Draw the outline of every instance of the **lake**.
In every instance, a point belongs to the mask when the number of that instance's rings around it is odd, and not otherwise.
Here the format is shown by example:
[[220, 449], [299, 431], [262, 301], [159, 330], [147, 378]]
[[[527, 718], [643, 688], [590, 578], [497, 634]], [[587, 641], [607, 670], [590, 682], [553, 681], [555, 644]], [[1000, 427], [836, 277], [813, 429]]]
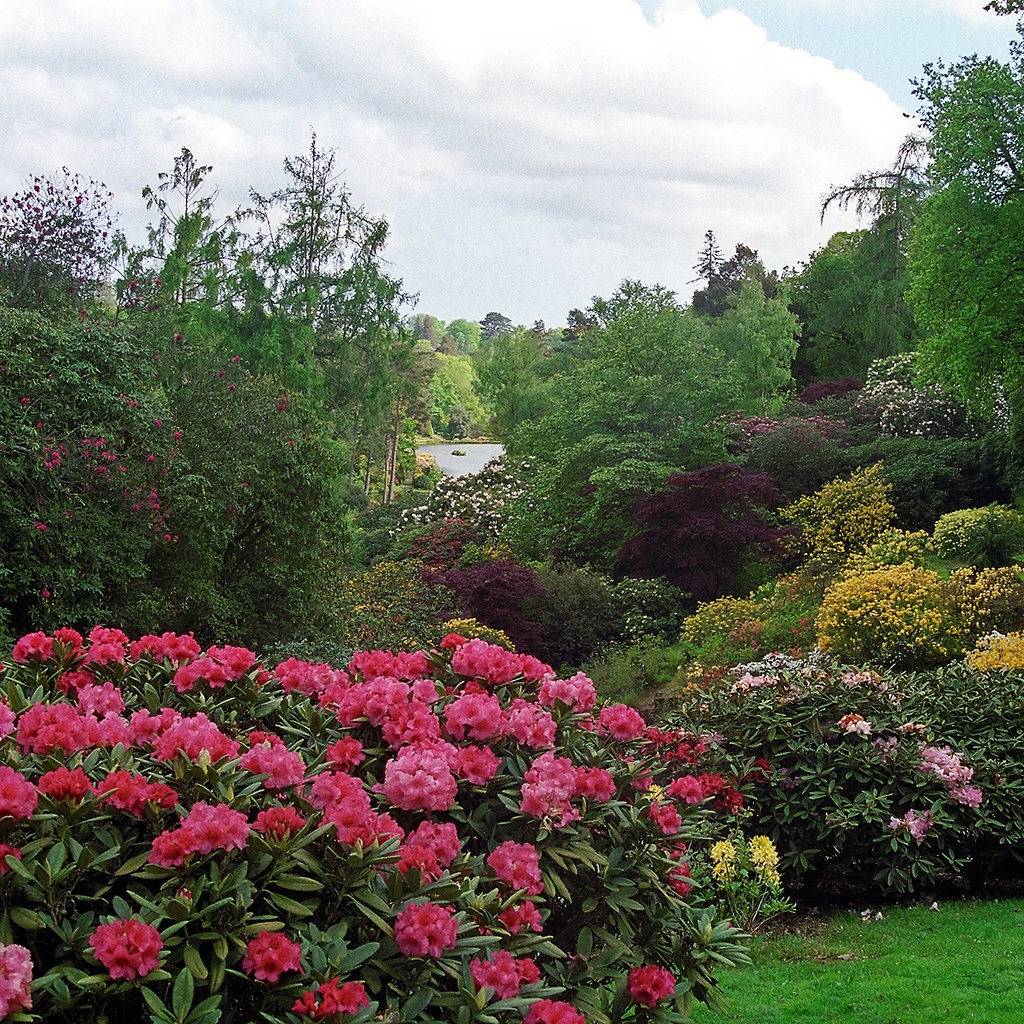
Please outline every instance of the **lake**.
[[[430, 444], [418, 446], [417, 452], [432, 455], [444, 475], [453, 477], [477, 473], [492, 459], [502, 455], [504, 451], [503, 445], [491, 443], [460, 443]], [[451, 455], [454, 450], [465, 451], [465, 456]]]

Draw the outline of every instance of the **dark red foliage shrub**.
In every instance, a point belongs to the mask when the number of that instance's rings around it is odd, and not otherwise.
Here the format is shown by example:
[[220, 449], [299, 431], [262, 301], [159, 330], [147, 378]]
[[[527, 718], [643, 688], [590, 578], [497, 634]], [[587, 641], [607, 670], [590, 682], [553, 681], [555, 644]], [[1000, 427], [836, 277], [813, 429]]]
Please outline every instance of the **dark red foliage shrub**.
[[863, 388], [863, 381], [855, 378], [844, 378], [839, 380], [818, 381], [810, 384], [797, 393], [796, 400], [810, 406], [827, 399], [840, 398]]
[[442, 521], [418, 528], [410, 540], [407, 557], [419, 560], [432, 569], [447, 568], [454, 567], [460, 559], [467, 544], [483, 544], [485, 537], [481, 530], [467, 521], [455, 518]]
[[792, 529], [771, 524], [764, 513], [778, 508], [786, 499], [769, 475], [751, 474], [738, 465], [720, 463], [691, 472], [671, 474], [666, 480], [667, 490], [640, 500], [633, 509], [640, 532], [619, 551], [620, 567], [628, 574], [643, 578], [663, 577], [701, 602], [723, 594], [749, 560], [782, 560], [787, 554], [786, 539], [792, 535]]
[[475, 618], [480, 622], [505, 632], [520, 651], [541, 650], [542, 626], [531, 616], [528, 606], [531, 602], [544, 601], [548, 595], [534, 571], [510, 561], [481, 563], [428, 575], [428, 581], [441, 584], [453, 592], [453, 599], [460, 615]]

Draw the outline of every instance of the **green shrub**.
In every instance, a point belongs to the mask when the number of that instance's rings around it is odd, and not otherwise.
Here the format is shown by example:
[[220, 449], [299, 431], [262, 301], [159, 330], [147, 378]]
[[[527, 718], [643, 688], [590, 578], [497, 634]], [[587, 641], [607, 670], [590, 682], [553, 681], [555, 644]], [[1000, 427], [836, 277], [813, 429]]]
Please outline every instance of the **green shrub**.
[[1006, 566], [1013, 563], [1016, 556], [1024, 554], [1024, 515], [1014, 509], [996, 504], [985, 507], [961, 509], [941, 516], [935, 524], [932, 541], [936, 551], [941, 556], [977, 566]]
[[790, 501], [816, 491], [829, 481], [841, 475], [848, 463], [844, 450], [842, 434], [845, 425], [840, 421], [828, 421], [822, 417], [813, 419], [792, 419], [782, 420], [769, 429], [759, 431], [752, 436], [744, 460], [748, 473], [769, 475]]
[[1019, 738], [1024, 728], [1024, 691], [1021, 674], [984, 677], [961, 667], [884, 679], [870, 671], [815, 669], [806, 664], [786, 670], [749, 673], [680, 698], [678, 725], [698, 734], [721, 736], [722, 751], [742, 759], [763, 758], [770, 766], [745, 805], [751, 816], [745, 830], [765, 832], [779, 847], [783, 877], [810, 892], [837, 894], [906, 892], [930, 886], [974, 860], [979, 870], [1012, 872], [1024, 849], [1024, 763]]
[[628, 645], [638, 645], [674, 643], [678, 636], [685, 614], [686, 601], [681, 591], [663, 578], [643, 579], [625, 577], [614, 584], [612, 597], [616, 613], [620, 620], [623, 641]]

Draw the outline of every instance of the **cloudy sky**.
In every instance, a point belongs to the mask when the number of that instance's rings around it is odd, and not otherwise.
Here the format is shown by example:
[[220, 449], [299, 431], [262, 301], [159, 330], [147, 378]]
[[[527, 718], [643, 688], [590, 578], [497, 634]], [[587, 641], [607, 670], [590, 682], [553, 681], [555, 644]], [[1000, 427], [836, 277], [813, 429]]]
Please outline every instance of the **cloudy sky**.
[[831, 186], [890, 163], [917, 107], [910, 84], [925, 62], [979, 52], [1005, 57], [1014, 22], [984, 12], [982, 0], [137, 0], [4, 0], [0, 5], [0, 193], [17, 190], [29, 175], [66, 167], [104, 181], [114, 193], [125, 233], [140, 244], [149, 215], [139, 194], [185, 145], [213, 171], [222, 213], [244, 201], [250, 187], [267, 194], [283, 184], [282, 159], [306, 150], [311, 128], [331, 148], [356, 201], [389, 221], [391, 268], [420, 299], [416, 309], [448, 320], [499, 311], [519, 323], [562, 324], [569, 309], [611, 292], [624, 277], [670, 286], [686, 297], [704, 232], [710, 227], [728, 252], [740, 241], [757, 249], [770, 269], [797, 265], [849, 221], [836, 214], [819, 225], [820, 196]]

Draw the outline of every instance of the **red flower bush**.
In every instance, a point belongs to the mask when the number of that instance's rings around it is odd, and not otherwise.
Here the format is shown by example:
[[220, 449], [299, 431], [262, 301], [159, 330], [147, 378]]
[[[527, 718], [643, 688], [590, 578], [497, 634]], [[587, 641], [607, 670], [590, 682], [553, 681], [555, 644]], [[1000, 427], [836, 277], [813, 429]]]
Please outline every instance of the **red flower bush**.
[[657, 965], [646, 965], [631, 969], [628, 978], [628, 991], [635, 1002], [651, 1008], [673, 995], [677, 981], [671, 972]]
[[[360, 651], [343, 670], [289, 659], [268, 671], [245, 648], [200, 648], [192, 637], [167, 634], [132, 641], [114, 629], [29, 635], [0, 679], [9, 703], [0, 704], [1, 871], [15, 938], [26, 944], [39, 972], [36, 1010], [45, 1018], [126, 1015], [142, 1020], [161, 1001], [170, 1016], [231, 1005], [238, 1019], [338, 1021], [355, 1013], [425, 1022], [449, 1019], [452, 1006], [471, 1006], [500, 1023], [574, 1024], [615, 1014], [603, 1001], [624, 990], [627, 970], [656, 960], [693, 979], [695, 993], [711, 990], [713, 963], [741, 959], [730, 928], [719, 921], [710, 947], [720, 959], [696, 957], [687, 937], [713, 909], [691, 895], [688, 852], [697, 805], [720, 799], [731, 783], [698, 763], [704, 748], [692, 743], [684, 760], [661, 756], [684, 745], [682, 737], [653, 742], [640, 716], [624, 706], [601, 707], [585, 675], [561, 679], [536, 659], [471, 639], [426, 652]], [[62, 987], [59, 980], [82, 970], [85, 946], [121, 986]], [[77, 932], [28, 927], [51, 903], [39, 880], [61, 896], [67, 922], [84, 921]], [[565, 965], [599, 953], [603, 964], [577, 979]], [[629, 884], [643, 912], [604, 897]], [[618, 936], [629, 954], [610, 947], [598, 934]]]

